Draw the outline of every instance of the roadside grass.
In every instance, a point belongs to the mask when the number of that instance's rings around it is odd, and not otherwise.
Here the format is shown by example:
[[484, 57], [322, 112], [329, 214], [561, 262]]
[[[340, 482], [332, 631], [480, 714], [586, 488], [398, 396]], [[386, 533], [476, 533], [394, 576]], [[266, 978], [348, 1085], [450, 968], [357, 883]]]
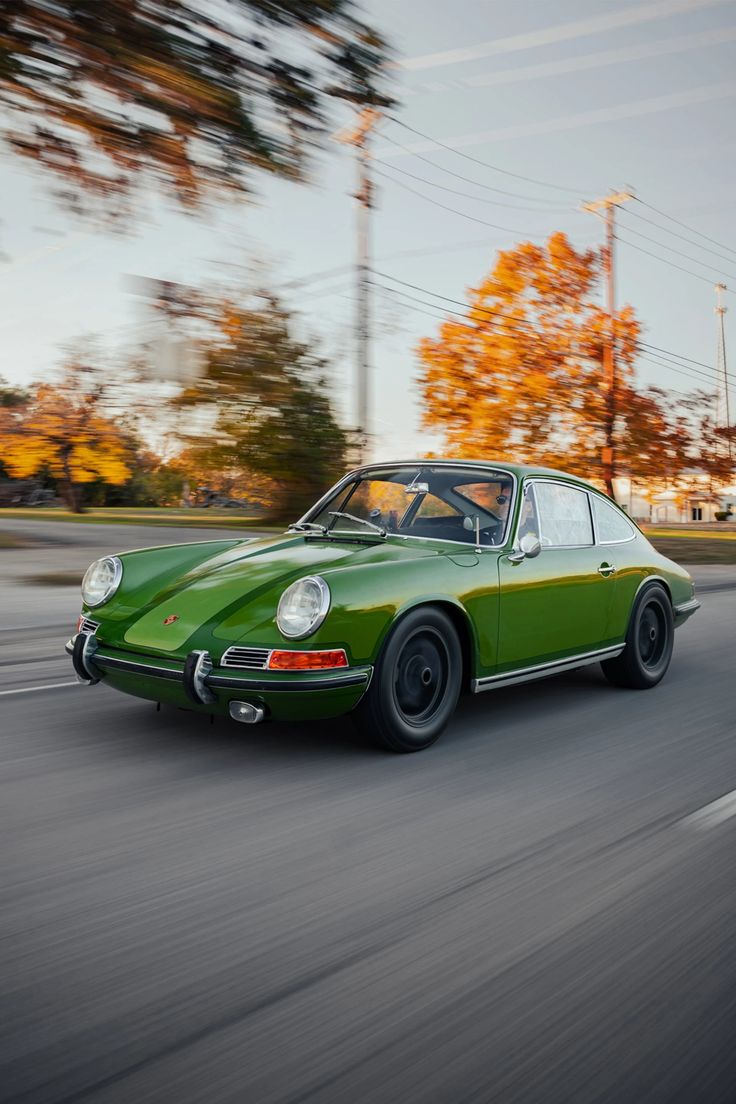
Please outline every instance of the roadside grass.
[[684, 526], [676, 528], [666, 528], [642, 526], [643, 531], [652, 542], [658, 539], [685, 539], [715, 541], [736, 541], [736, 527], [731, 527], [720, 530], [716, 529], [690, 528]]
[[733, 535], [713, 537], [709, 534], [689, 533], [685, 536], [671, 536], [649, 531], [646, 536], [659, 552], [679, 563], [691, 565], [712, 564], [736, 564], [736, 540]]
[[75, 514], [63, 508], [10, 508], [0, 508], [0, 524], [3, 518], [26, 520], [60, 521], [84, 524], [142, 524], [160, 526], [198, 528], [255, 529], [266, 532], [280, 532], [285, 527], [264, 522], [263, 518], [236, 510], [226, 510], [195, 508], [184, 510], [180, 508], [102, 508], [90, 509], [82, 514]]

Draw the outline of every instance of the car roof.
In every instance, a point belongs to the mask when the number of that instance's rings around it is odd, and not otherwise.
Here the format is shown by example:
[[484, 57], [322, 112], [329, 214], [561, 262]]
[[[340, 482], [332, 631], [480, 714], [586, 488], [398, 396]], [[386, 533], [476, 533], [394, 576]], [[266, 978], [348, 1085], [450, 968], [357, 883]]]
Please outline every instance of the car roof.
[[426, 457], [397, 460], [375, 461], [355, 469], [356, 472], [418, 466], [451, 467], [459, 466], [494, 471], [506, 471], [520, 478], [531, 476], [543, 476], [560, 478], [578, 483], [588, 488], [598, 489], [590, 481], [562, 470], [539, 466], [517, 464], [501, 460], [497, 461], [470, 459], [460, 459]]

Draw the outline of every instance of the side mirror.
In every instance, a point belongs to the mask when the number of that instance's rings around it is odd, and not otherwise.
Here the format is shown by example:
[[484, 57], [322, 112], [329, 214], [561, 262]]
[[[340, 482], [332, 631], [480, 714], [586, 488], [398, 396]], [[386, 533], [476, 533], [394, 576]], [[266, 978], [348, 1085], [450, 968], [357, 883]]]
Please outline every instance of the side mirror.
[[509, 561], [513, 563], [519, 563], [527, 558], [531, 559], [535, 558], [540, 554], [542, 546], [538, 536], [532, 533], [526, 533], [521, 538], [518, 551], [513, 552], [509, 557]]

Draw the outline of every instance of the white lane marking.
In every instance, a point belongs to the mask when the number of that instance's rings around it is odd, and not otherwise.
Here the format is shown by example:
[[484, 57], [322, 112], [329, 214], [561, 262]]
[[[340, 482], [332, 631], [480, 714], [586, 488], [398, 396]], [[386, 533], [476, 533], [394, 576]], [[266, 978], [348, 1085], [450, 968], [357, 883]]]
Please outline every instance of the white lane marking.
[[708, 829], [716, 826], [728, 819], [736, 815], [736, 789], [726, 794], [684, 818], [682, 823], [700, 829]]
[[45, 685], [5, 690], [0, 691], [0, 696], [28, 693], [83, 685], [78, 682], [67, 682], [59, 684], [45, 684]]

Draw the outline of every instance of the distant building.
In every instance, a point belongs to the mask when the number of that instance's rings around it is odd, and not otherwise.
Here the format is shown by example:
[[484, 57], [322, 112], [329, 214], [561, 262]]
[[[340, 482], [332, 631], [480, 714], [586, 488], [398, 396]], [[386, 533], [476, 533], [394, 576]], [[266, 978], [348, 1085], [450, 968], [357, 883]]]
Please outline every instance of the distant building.
[[670, 486], [665, 488], [656, 485], [634, 480], [627, 476], [618, 477], [615, 481], [616, 499], [635, 520], [654, 524], [708, 522], [716, 522], [716, 513], [732, 510], [736, 521], [736, 472], [729, 485], [713, 486], [710, 477], [704, 472], [694, 469], [686, 472]]

